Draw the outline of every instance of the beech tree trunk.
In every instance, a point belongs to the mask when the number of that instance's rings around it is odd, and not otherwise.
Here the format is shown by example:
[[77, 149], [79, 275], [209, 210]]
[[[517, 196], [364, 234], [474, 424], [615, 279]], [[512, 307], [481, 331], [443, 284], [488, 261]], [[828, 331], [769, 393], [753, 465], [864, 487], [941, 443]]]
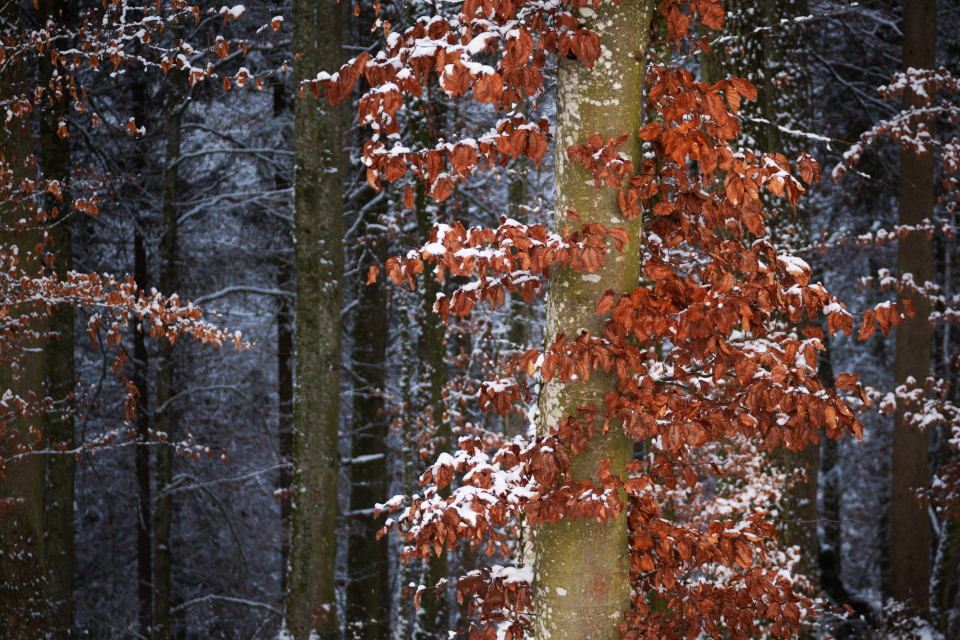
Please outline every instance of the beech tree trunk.
[[[701, 77], [705, 82], [714, 83], [729, 76], [745, 77], [758, 88], [758, 100], [744, 103], [741, 114], [742, 137], [739, 143], [767, 152], [782, 152], [792, 158], [809, 147], [809, 140], [781, 133], [780, 126], [796, 131], [811, 130], [811, 81], [805, 54], [810, 45], [808, 31], [799, 23], [790, 24], [793, 19], [810, 14], [807, 0], [746, 0], [729, 4], [724, 36], [733, 36], [733, 41], [720, 44], [702, 56]], [[798, 546], [801, 556], [797, 571], [807, 576], [816, 588], [819, 573], [818, 562], [817, 503], [820, 450], [817, 444], [810, 444], [800, 451], [792, 451], [784, 447], [766, 457], [789, 476], [796, 471], [804, 471], [805, 479], [792, 483], [783, 495], [781, 516], [778, 520], [778, 542], [782, 547]], [[793, 212], [771, 197], [764, 197], [765, 205], [780, 212], [769, 223], [775, 239], [784, 225], [796, 225], [809, 228], [809, 213], [805, 199]], [[733, 47], [732, 55], [726, 48]], [[836, 447], [832, 440], [828, 446]]]
[[[0, 422], [0, 459], [2, 466], [0, 477], [0, 635], [23, 640], [46, 638], [46, 620], [44, 546], [44, 455], [18, 455], [21, 446], [31, 449], [42, 446], [37, 435], [42, 432], [43, 420], [34, 402], [33, 410], [21, 416], [6, 414]], [[34, 249], [41, 241], [33, 212], [29, 211], [20, 189], [22, 180], [34, 177], [33, 169], [25, 163], [32, 152], [29, 116], [23, 114], [0, 126], [0, 190], [19, 197], [15, 200], [0, 196], [0, 222], [5, 253], [15, 246], [18, 250], [18, 267], [27, 273], [39, 275], [42, 264]], [[26, 401], [41, 396], [45, 376], [44, 323], [41, 316], [36, 316], [22, 333], [22, 345], [6, 354], [9, 362], [0, 367], [0, 388]], [[20, 59], [8, 58], [0, 68], [0, 93], [6, 98], [28, 95], [26, 84], [26, 64]], [[18, 41], [20, 24], [19, 5], [12, 2], [0, 3], [0, 41]], [[11, 317], [37, 313], [35, 308], [15, 308], [10, 310]], [[26, 230], [14, 231], [13, 227], [21, 218], [32, 224]]]
[[[819, 547], [818, 559], [820, 588], [837, 604], [845, 604], [850, 598], [842, 579], [842, 550], [840, 461], [837, 440], [823, 437], [820, 443], [820, 482], [822, 506], [820, 513], [822, 528], [822, 535], [818, 541]], [[818, 377], [826, 388], [833, 387], [835, 382], [829, 334], [826, 334], [824, 340], [825, 351], [819, 361]]]
[[[427, 391], [425, 410], [432, 418], [434, 429], [434, 459], [438, 454], [451, 452], [451, 427], [445, 415], [444, 389], [449, 377], [446, 341], [447, 329], [437, 314], [433, 313], [432, 307], [442, 289], [442, 284], [432, 277], [423, 279], [423, 295], [420, 322], [420, 340], [419, 349]], [[431, 555], [425, 570], [422, 584], [428, 588], [421, 596], [414, 636], [415, 640], [433, 640], [444, 633], [450, 608], [446, 588], [437, 595], [433, 587], [441, 580], [447, 578], [449, 572], [448, 559], [450, 555], [445, 549], [439, 556]], [[418, 239], [421, 245], [429, 241], [430, 232], [437, 221], [439, 205], [428, 202], [424, 185], [420, 182], [416, 189], [415, 207], [417, 218]], [[424, 105], [422, 117], [414, 119], [415, 137], [425, 144], [439, 136], [443, 115], [443, 104], [429, 102]], [[448, 497], [451, 491], [449, 485], [439, 492], [440, 497]], [[414, 465], [416, 468], [418, 454], [414, 451]]]
[[[388, 331], [386, 285], [382, 278], [369, 285], [360, 285], [353, 329], [352, 364], [358, 379], [354, 385], [350, 475], [350, 534], [348, 546], [348, 580], [346, 594], [347, 629], [349, 637], [366, 640], [385, 640], [389, 637], [390, 599], [388, 537], [376, 538], [381, 524], [371, 516], [374, 505], [387, 501], [387, 434], [388, 422], [384, 412], [385, 369]], [[365, 274], [371, 265], [384, 263], [386, 259], [386, 237], [381, 234], [374, 234], [373, 246], [363, 247], [358, 260], [360, 274]], [[379, 215], [385, 211], [386, 199], [381, 199], [382, 205], [361, 206], [366, 225], [379, 223]]]
[[[293, 447], [293, 414], [294, 382], [293, 367], [294, 345], [294, 319], [290, 303], [286, 297], [279, 295], [277, 313], [277, 335], [278, 351], [277, 356], [278, 398], [278, 435], [279, 455], [282, 463], [288, 465], [292, 463]], [[279, 472], [281, 531], [281, 566], [286, 567], [289, 555], [291, 504], [290, 492], [292, 479], [291, 469], [286, 465]], [[273, 87], [273, 115], [279, 122], [289, 111], [286, 83], [280, 80]], [[293, 286], [293, 266], [289, 257], [281, 256], [276, 261], [278, 290], [287, 291]], [[288, 176], [279, 168], [274, 173], [274, 187], [277, 192], [290, 188]], [[292, 245], [289, 229], [283, 221], [279, 236], [284, 250]], [[281, 572], [281, 589], [285, 592], [287, 574], [285, 570]]]
[[[334, 574], [335, 570], [338, 458], [341, 281], [343, 268], [341, 179], [343, 138], [339, 108], [332, 107], [323, 95], [317, 101], [307, 91], [295, 103], [295, 184], [294, 189], [297, 297], [296, 302], [296, 374], [293, 445], [293, 487], [290, 553], [287, 567], [286, 630], [297, 640], [334, 638], [339, 635], [336, 613]], [[342, 39], [346, 21], [336, 0], [295, 0], [293, 6], [293, 50], [303, 55], [294, 63], [295, 87], [323, 70], [334, 71], [342, 61]]]
[[[150, 413], [149, 358], [146, 341], [148, 335], [141, 330], [139, 319], [131, 318], [131, 327], [133, 346], [132, 363], [133, 369], [131, 380], [138, 392], [137, 413], [135, 418], [136, 444], [134, 448], [134, 463], [137, 491], [136, 523], [137, 539], [137, 618], [138, 630], [142, 638], [149, 639], [153, 616], [153, 555], [152, 545], [153, 511], [151, 481], [151, 437], [152, 417]], [[134, 223], [134, 279], [139, 291], [146, 292], [150, 291], [147, 249], [143, 228], [147, 221], [142, 214]], [[141, 75], [131, 85], [131, 97], [135, 122], [143, 124], [146, 120], [146, 79]], [[145, 164], [142, 149], [131, 155], [134, 174], [141, 172]]]
[[[153, 583], [152, 566], [152, 503], [150, 459], [150, 427], [148, 374], [149, 362], [145, 333], [135, 326], [133, 336], [134, 345], [133, 354], [134, 371], [132, 381], [139, 393], [136, 420], [135, 470], [137, 486], [137, 578], [138, 628], [142, 638], [149, 638], [152, 623]], [[146, 247], [142, 233], [137, 230], [134, 239], [134, 277], [139, 291], [149, 291]]]
[[[894, 419], [891, 495], [891, 523], [890, 556], [892, 598], [907, 604], [912, 614], [926, 616], [928, 611], [930, 580], [930, 525], [926, 507], [919, 503], [915, 492], [928, 486], [928, 434], [904, 422], [904, 413], [911, 410], [898, 401]], [[905, 320], [896, 330], [895, 385], [903, 385], [912, 377], [920, 387], [924, 384], [930, 367], [931, 333], [928, 323], [930, 306], [922, 297], [907, 294], [913, 300], [916, 316]], [[934, 197], [934, 161], [932, 149], [919, 156], [912, 148], [902, 148], [900, 159], [900, 225], [917, 225], [925, 219], [933, 219]], [[936, 0], [905, 0], [903, 7], [903, 68], [931, 69], [935, 67], [936, 19]], [[914, 282], [920, 287], [932, 277], [932, 243], [923, 232], [914, 232], [899, 241], [897, 267], [899, 275], [912, 274]], [[921, 104], [916, 96], [905, 93], [904, 108]]]
[[[157, 497], [153, 524], [154, 615], [153, 636], [155, 640], [169, 640], [172, 632], [172, 581], [171, 577], [172, 563], [171, 534], [173, 503], [169, 488], [173, 475], [173, 449], [171, 442], [176, 435], [176, 410], [170, 403], [175, 393], [175, 362], [174, 345], [164, 337], [158, 341], [158, 370], [156, 380], [156, 399], [155, 430], [161, 442], [156, 450], [156, 481]], [[168, 296], [176, 293], [179, 279], [176, 266], [178, 225], [177, 190], [182, 118], [186, 105], [180, 92], [180, 71], [170, 71], [167, 78], [166, 113], [166, 140], [165, 161], [162, 183], [162, 233], [159, 249], [159, 266], [158, 289]]]
[[[51, 640], [68, 639], [72, 628], [73, 610], [74, 530], [74, 484], [76, 464], [74, 454], [50, 455], [46, 463], [45, 512], [45, 550], [48, 573], [47, 596], [50, 610], [49, 627]], [[46, 211], [57, 214], [50, 227], [51, 249], [56, 256], [53, 271], [62, 281], [72, 267], [73, 251], [70, 181], [70, 147], [68, 138], [61, 138], [58, 132], [60, 119], [67, 115], [68, 95], [64, 89], [63, 97], [40, 111], [40, 161], [44, 178], [58, 180], [60, 184], [60, 198], [48, 193]], [[75, 373], [74, 354], [74, 308], [70, 305], [62, 305], [48, 313], [47, 330], [56, 337], [47, 341], [46, 375], [49, 395], [54, 402], [54, 410], [46, 415], [44, 424], [47, 447], [74, 448], [73, 398]], [[62, 0], [41, 0], [38, 5], [38, 19], [63, 26], [67, 25], [67, 4]], [[47, 55], [39, 59], [40, 83], [47, 86], [53, 81], [55, 68]]]
[[[595, 275], [554, 267], [548, 285], [546, 343], [562, 332], [572, 341], [583, 329], [596, 336], [601, 334], [603, 319], [595, 314], [595, 305], [607, 289], [628, 293], [638, 285], [641, 267], [636, 243], [641, 229], [640, 220], [623, 220], [617, 201], [616, 188], [595, 189], [587, 171], [567, 159], [566, 148], [583, 140], [586, 133], [600, 133], [604, 138], [639, 131], [645, 64], [653, 0], [623, 0], [619, 6], [605, 2], [595, 11], [582, 11], [584, 25], [598, 32], [604, 48], [592, 71], [576, 60], [559, 60], [556, 141], [556, 206], [554, 223], [557, 230], [577, 224], [565, 214], [568, 208], [576, 211], [584, 223], [593, 222], [629, 229], [631, 243], [623, 256], [610, 247], [605, 265]], [[630, 605], [629, 560], [627, 517], [625, 512], [619, 518], [600, 523], [588, 518], [538, 526], [534, 538], [535, 558], [534, 575], [535, 636], [542, 640], [617, 640], [620, 636], [617, 627]], [[540, 398], [540, 433], [549, 433], [566, 415], [574, 415], [578, 407], [590, 404], [603, 409], [605, 396], [616, 386], [616, 373], [597, 370], [586, 383], [561, 384], [556, 380], [545, 385]], [[601, 424], [586, 450], [572, 459], [572, 480], [595, 478], [602, 460], [609, 458], [612, 472], [626, 478], [626, 464], [631, 454], [631, 442], [617, 425], [601, 436]], [[638, 164], [640, 147], [638, 136], [632, 134], [621, 150]]]

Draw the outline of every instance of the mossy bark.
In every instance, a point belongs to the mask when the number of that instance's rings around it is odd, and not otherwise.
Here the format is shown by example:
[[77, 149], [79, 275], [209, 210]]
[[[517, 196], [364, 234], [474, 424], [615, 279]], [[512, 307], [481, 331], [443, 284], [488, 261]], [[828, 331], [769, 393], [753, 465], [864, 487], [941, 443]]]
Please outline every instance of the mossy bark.
[[[627, 228], [633, 241], [622, 256], [611, 247], [604, 266], [594, 275], [561, 268], [552, 270], [548, 287], [546, 341], [550, 343], [559, 332], [572, 339], [585, 330], [598, 337], [605, 319], [595, 314], [595, 305], [606, 289], [629, 293], [638, 285], [641, 269], [637, 243], [641, 229], [639, 220], [628, 221], [621, 216], [615, 188], [594, 189], [592, 177], [567, 159], [566, 148], [582, 142], [586, 133], [599, 133], [605, 137], [637, 132], [640, 127], [645, 63], [653, 1], [649, 0], [624, 0], [619, 6], [605, 2], [596, 11], [582, 10], [582, 23], [601, 34], [602, 54], [591, 70], [575, 60], [559, 60], [556, 142], [556, 229], [575, 225], [565, 212], [574, 209], [583, 221]], [[620, 637], [617, 627], [630, 605], [630, 567], [626, 513], [603, 523], [588, 519], [538, 526], [535, 535], [535, 636], [540, 640], [613, 640]], [[563, 417], [576, 414], [577, 408], [588, 404], [603, 408], [604, 396], [616, 387], [617, 374], [593, 371], [588, 382], [562, 384], [555, 380], [545, 385], [540, 398], [540, 433], [549, 433]], [[607, 434], [594, 436], [586, 451], [573, 458], [571, 473], [573, 480], [595, 477], [603, 459], [609, 459], [612, 471], [624, 477], [632, 446], [623, 432], [615, 425]], [[632, 134], [621, 151], [638, 163], [640, 148], [639, 139]]]
[[[891, 495], [891, 519], [890, 558], [892, 598], [907, 604], [911, 614], [927, 617], [928, 611], [930, 579], [930, 525], [926, 507], [919, 503], [916, 491], [928, 487], [928, 434], [904, 421], [904, 413], [917, 410], [898, 402], [894, 418]], [[932, 348], [928, 301], [920, 296], [908, 294], [914, 303], [915, 317], [906, 319], [896, 330], [895, 385], [903, 385], [910, 377], [923, 386], [928, 375]], [[916, 225], [925, 219], [933, 220], [934, 198], [934, 159], [931, 151], [918, 155], [912, 148], [902, 147], [900, 157], [899, 224]], [[903, 68], [929, 69], [935, 67], [936, 17], [936, 0], [907, 0], [903, 7]], [[910, 273], [918, 287], [932, 278], [932, 243], [924, 232], [912, 232], [899, 242], [897, 268], [900, 275]], [[922, 104], [922, 100], [909, 93], [904, 96], [904, 108]]]
[[[342, 171], [343, 138], [340, 108], [331, 106], [323, 95], [318, 101], [308, 92], [295, 99], [294, 130], [295, 158], [294, 184], [296, 301], [296, 375], [294, 397], [293, 454], [293, 488], [291, 519], [290, 553], [287, 565], [285, 624], [288, 633], [298, 640], [306, 640], [314, 635], [322, 639], [339, 637], [334, 579], [336, 538], [340, 369], [340, 339], [341, 281], [343, 268]], [[295, 0], [293, 7], [293, 50], [303, 55], [294, 63], [295, 87], [301, 87], [301, 81], [315, 78], [319, 70], [335, 70], [343, 60], [342, 41], [345, 24], [342, 8], [335, 0]]]

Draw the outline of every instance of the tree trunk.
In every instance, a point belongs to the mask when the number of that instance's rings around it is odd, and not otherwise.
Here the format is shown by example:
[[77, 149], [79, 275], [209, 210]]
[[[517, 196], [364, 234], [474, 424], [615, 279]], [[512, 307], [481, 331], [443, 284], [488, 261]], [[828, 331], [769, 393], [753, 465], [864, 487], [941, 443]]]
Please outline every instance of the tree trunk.
[[[842, 545], [840, 471], [838, 443], [835, 439], [823, 437], [820, 444], [820, 474], [822, 535], [818, 542], [819, 546], [818, 560], [820, 588], [837, 604], [846, 603], [850, 597], [842, 580]], [[818, 376], [825, 387], [833, 387], [835, 383], [835, 376], [832, 363], [829, 334], [826, 334], [824, 340], [825, 351], [819, 362]]]
[[960, 557], [960, 518], [953, 517], [944, 520], [934, 562], [931, 589], [931, 613], [936, 628], [947, 637], [947, 628], [950, 616], [951, 605], [956, 593], [954, 586], [954, 578]]
[[[46, 638], [46, 621], [44, 549], [44, 456], [30, 454], [29, 450], [39, 446], [39, 435], [43, 426], [43, 420], [35, 401], [26, 414], [17, 417], [15, 404], [6, 402], [14, 410], [5, 414], [0, 422], [0, 578], [0, 628], [5, 636], [26, 640]], [[9, 192], [18, 198], [0, 198], [0, 224], [3, 228], [3, 252], [18, 249], [18, 266], [27, 275], [40, 275], [41, 261], [34, 249], [41, 240], [33, 212], [29, 211], [20, 189], [21, 181], [35, 176], [26, 162], [32, 151], [28, 115], [22, 114], [0, 128], [0, 190]], [[45, 358], [42, 336], [44, 329], [42, 317], [38, 316], [26, 326], [11, 333], [21, 344], [5, 353], [6, 360], [0, 368], [0, 388], [26, 401], [41, 396], [45, 373]], [[4, 97], [26, 96], [26, 65], [22, 60], [10, 57], [0, 68], [0, 91]], [[0, 41], [18, 41], [20, 21], [19, 5], [8, 1], [0, 6]], [[30, 307], [9, 310], [12, 318], [43, 311]], [[13, 227], [21, 218], [33, 224], [26, 230], [14, 231]], [[21, 447], [28, 449], [26, 455], [18, 456]]]
[[[175, 436], [176, 412], [169, 402], [174, 395], [175, 373], [174, 344], [162, 336], [158, 341], [158, 369], [156, 381], [156, 401], [155, 430], [161, 442], [156, 450], [156, 480], [157, 498], [154, 516], [153, 546], [154, 592], [154, 617], [153, 636], [155, 640], [168, 640], [172, 633], [172, 581], [171, 577], [172, 563], [171, 534], [173, 503], [169, 488], [173, 475], [173, 450], [171, 442]], [[178, 220], [177, 193], [182, 118], [186, 105], [180, 93], [180, 71], [170, 71], [167, 78], [166, 113], [166, 151], [162, 185], [162, 233], [159, 249], [159, 269], [158, 288], [166, 295], [173, 295], [178, 285], [178, 277], [176, 265]]]
[[[928, 486], [928, 434], [905, 422], [904, 413], [909, 410], [899, 400], [894, 420], [891, 497], [891, 528], [890, 553], [892, 598], [907, 603], [912, 614], [926, 617], [928, 613], [930, 572], [930, 527], [926, 507], [919, 503], [915, 492]], [[895, 385], [904, 385], [910, 377], [920, 386], [924, 385], [930, 367], [931, 333], [928, 323], [929, 305], [924, 298], [908, 294], [913, 301], [916, 315], [899, 326], [896, 331]], [[915, 225], [926, 219], [933, 219], [934, 197], [934, 160], [932, 150], [918, 156], [912, 148], [903, 147], [900, 159], [900, 225]], [[935, 65], [936, 19], [936, 0], [906, 0], [903, 5], [903, 68], [932, 69]], [[910, 273], [919, 287], [932, 278], [932, 244], [923, 232], [913, 232], [899, 243], [897, 265], [899, 275]], [[904, 108], [922, 104], [916, 96], [905, 93]]]
[[[336, 517], [337, 509], [341, 282], [343, 266], [343, 231], [341, 181], [343, 140], [340, 109], [329, 105], [325, 97], [316, 100], [308, 93], [295, 101], [295, 183], [294, 190], [297, 298], [296, 303], [296, 373], [293, 446], [294, 469], [290, 553], [287, 569], [286, 629], [296, 640], [305, 640], [315, 634], [322, 639], [339, 636], [335, 598]], [[295, 0], [293, 7], [293, 50], [303, 55], [294, 63], [296, 87], [322, 70], [334, 70], [342, 60], [342, 42], [345, 20], [337, 0]]]
[[[451, 452], [451, 427], [445, 415], [444, 389], [449, 377], [446, 343], [446, 327], [431, 309], [442, 286], [435, 278], [424, 278], [421, 318], [421, 350], [428, 386], [427, 410], [431, 416], [434, 429], [434, 456]], [[449, 575], [448, 558], [450, 554], [444, 548], [439, 556], [431, 555], [427, 565], [423, 584], [428, 588], [421, 598], [421, 606], [418, 617], [416, 640], [436, 640], [446, 627], [449, 605], [446, 588], [435, 594], [434, 586]], [[418, 198], [417, 211], [421, 243], [426, 243], [436, 217], [425, 202], [426, 197]], [[444, 498], [450, 496], [450, 486], [440, 490], [439, 495]]]
[[[72, 627], [73, 607], [74, 529], [74, 483], [76, 462], [73, 454], [49, 456], [46, 465], [45, 516], [45, 550], [48, 573], [47, 595], [50, 608], [49, 629], [53, 640], [68, 638]], [[52, 271], [63, 281], [72, 265], [73, 255], [69, 185], [70, 177], [70, 150], [68, 138], [61, 138], [58, 133], [60, 119], [66, 116], [68, 104], [67, 92], [63, 86], [63, 97], [40, 112], [40, 159], [44, 178], [59, 180], [60, 198], [48, 193], [45, 210], [57, 213], [50, 226], [51, 248], [57, 258]], [[73, 398], [75, 373], [74, 356], [74, 308], [65, 304], [49, 312], [47, 330], [57, 336], [47, 342], [46, 375], [49, 395], [54, 403], [54, 410], [45, 416], [45, 436], [48, 447], [74, 448]], [[38, 5], [40, 20], [64, 26], [67, 22], [67, 5], [63, 0], [41, 0]], [[40, 84], [46, 86], [54, 82], [54, 68], [48, 55], [39, 58]]]
[[[624, 255], [609, 255], [603, 267], [593, 276], [554, 266], [548, 284], [546, 340], [549, 344], [559, 332], [573, 340], [583, 329], [595, 336], [601, 335], [603, 319], [595, 313], [595, 305], [607, 289], [628, 293], [638, 285], [641, 268], [636, 244], [640, 233], [640, 220], [622, 220], [615, 188], [595, 189], [587, 172], [567, 159], [566, 148], [582, 141], [586, 132], [615, 137], [639, 130], [645, 58], [653, 0], [623, 0], [620, 5], [602, 3], [592, 16], [583, 18], [585, 26], [599, 32], [605, 52], [591, 70], [575, 60], [559, 60], [556, 141], [556, 206], [554, 224], [557, 229], [576, 225], [565, 213], [569, 208], [577, 212], [583, 221], [621, 226], [629, 230], [632, 242]], [[617, 627], [630, 605], [630, 567], [626, 512], [602, 524], [587, 518], [539, 526], [534, 536], [535, 554], [534, 593], [536, 638], [556, 640], [614, 640], [620, 637]], [[589, 404], [603, 409], [605, 395], [615, 388], [618, 375], [597, 370], [586, 383], [561, 384], [558, 380], [545, 384], [540, 399], [540, 434], [550, 433], [566, 415], [575, 415], [577, 408]], [[626, 464], [631, 454], [631, 442], [617, 425], [603, 436], [599, 425], [586, 450], [572, 459], [572, 480], [595, 478], [602, 460], [609, 458], [612, 472], [626, 478]], [[638, 163], [640, 147], [638, 137], [631, 135], [621, 151]]]
[[[810, 45], [805, 29], [789, 22], [809, 13], [808, 0], [748, 0], [730, 4], [724, 35], [735, 37], [730, 44], [722, 43], [704, 55], [700, 73], [703, 81], [714, 83], [728, 76], [747, 77], [758, 89], [757, 102], [744, 103], [741, 122], [743, 129], [742, 144], [767, 152], [782, 152], [792, 158], [808, 147], [809, 140], [781, 134], [780, 126], [796, 131], [811, 130], [811, 84], [806, 58], [807, 49]], [[820, 447], [812, 444], [799, 451], [782, 448], [767, 457], [790, 477], [795, 471], [804, 471], [805, 478], [792, 483], [783, 495], [782, 512], [778, 522], [778, 540], [782, 547], [798, 546], [802, 557], [796, 571], [808, 577], [817, 591], [819, 545], [817, 531], [817, 502]], [[809, 229], [809, 212], [802, 202], [794, 212], [782, 211], [769, 222], [775, 239], [783, 226], [798, 224]], [[765, 198], [767, 207], [780, 210], [778, 202]], [[735, 51], [732, 55], [726, 50], [731, 45]]]
[[[371, 516], [374, 505], [387, 501], [387, 421], [384, 410], [385, 367], [388, 329], [386, 287], [383, 278], [360, 288], [353, 329], [353, 367], [359, 379], [354, 386], [350, 478], [350, 505], [351, 517], [348, 550], [348, 581], [346, 595], [346, 610], [348, 635], [359, 640], [385, 640], [389, 637], [390, 595], [388, 552], [388, 537], [377, 539], [380, 523]], [[360, 274], [365, 274], [371, 265], [384, 263], [386, 258], [386, 238], [379, 233], [370, 247], [363, 247], [358, 262]], [[364, 226], [378, 223], [387, 201], [383, 199], [383, 206], [369, 206]]]
[[[432, 310], [438, 293], [442, 292], [442, 284], [432, 277], [423, 278], [423, 296], [418, 316], [420, 333], [419, 354], [423, 367], [422, 371], [428, 394], [421, 406], [424, 413], [429, 415], [434, 431], [433, 457], [451, 451], [451, 427], [445, 415], [444, 389], [449, 379], [446, 342], [447, 328]], [[426, 565], [422, 581], [427, 590], [422, 594], [413, 636], [415, 640], [434, 640], [444, 634], [450, 609], [450, 604], [446, 587], [436, 594], [434, 586], [449, 575], [448, 559], [450, 555], [444, 548], [439, 556], [431, 555]], [[422, 110], [412, 121], [413, 134], [418, 143], [426, 145], [439, 136], [444, 114], [444, 103], [429, 100], [432, 88], [428, 88]], [[425, 186], [420, 182], [416, 188], [415, 210], [417, 222], [418, 242], [422, 245], [428, 242], [431, 230], [440, 217], [437, 212], [441, 205], [428, 202]], [[449, 486], [438, 492], [441, 497], [448, 497], [451, 491]], [[415, 450], [413, 464], [416, 469], [418, 454]]]
[[[149, 638], [152, 621], [153, 586], [152, 563], [152, 510], [150, 464], [150, 428], [148, 374], [149, 368], [145, 332], [135, 325], [133, 334], [134, 348], [133, 360], [134, 372], [132, 381], [139, 394], [136, 419], [135, 471], [137, 486], [137, 572], [138, 629], [142, 638]], [[142, 233], [137, 229], [134, 239], [134, 278], [139, 291], [148, 291], [148, 273], [146, 249]]]
[[[150, 413], [149, 358], [147, 347], [147, 327], [141, 327], [139, 319], [131, 318], [131, 327], [133, 344], [132, 381], [138, 392], [137, 411], [135, 419], [136, 443], [134, 450], [134, 463], [137, 491], [136, 520], [137, 542], [137, 625], [141, 638], [150, 639], [153, 620], [153, 571], [152, 530], [153, 506], [152, 501], [150, 451], [152, 418]], [[146, 221], [144, 215], [134, 221], [134, 280], [139, 292], [149, 292], [148, 260], [143, 228]], [[143, 124], [146, 120], [147, 91], [145, 78], [141, 75], [131, 85], [131, 96], [135, 121]], [[130, 156], [134, 175], [140, 173], [144, 166], [143, 153], [137, 153]]]
[[[281, 464], [288, 465], [292, 464], [293, 448], [293, 408], [294, 387], [293, 366], [294, 344], [294, 320], [289, 300], [281, 295], [278, 299], [277, 321], [278, 358], [277, 362], [278, 394], [278, 441]], [[281, 530], [281, 566], [286, 567], [289, 556], [290, 534], [292, 472], [289, 466], [283, 466], [279, 475]], [[281, 79], [273, 87], [273, 115], [279, 121], [289, 110], [286, 84]], [[293, 271], [291, 261], [283, 255], [276, 260], [278, 290], [286, 291], [293, 285]], [[274, 187], [278, 192], [289, 188], [289, 179], [279, 167], [274, 174]], [[282, 250], [293, 244], [286, 223], [281, 222]], [[281, 574], [281, 590], [285, 593], [287, 573], [285, 569]]]

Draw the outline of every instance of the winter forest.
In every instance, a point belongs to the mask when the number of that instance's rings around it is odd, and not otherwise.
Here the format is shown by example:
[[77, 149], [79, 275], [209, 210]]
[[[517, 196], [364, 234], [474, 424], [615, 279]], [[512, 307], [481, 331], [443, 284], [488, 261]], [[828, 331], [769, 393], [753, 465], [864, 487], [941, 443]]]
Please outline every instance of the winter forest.
[[942, 0], [247, 0], [244, 5], [203, 0], [0, 0], [0, 639], [501, 640], [960, 639], [960, 308], [960, 249], [955, 234], [960, 182], [960, 1]]

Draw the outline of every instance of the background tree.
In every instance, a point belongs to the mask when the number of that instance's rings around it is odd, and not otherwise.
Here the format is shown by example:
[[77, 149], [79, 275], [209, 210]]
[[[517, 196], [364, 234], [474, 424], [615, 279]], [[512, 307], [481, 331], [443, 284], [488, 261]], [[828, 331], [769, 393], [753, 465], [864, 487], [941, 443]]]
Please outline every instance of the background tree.
[[[926, 510], [917, 500], [917, 491], [927, 486], [929, 469], [928, 460], [929, 436], [904, 420], [905, 407], [900, 403], [894, 418], [891, 511], [891, 597], [906, 604], [918, 615], [926, 615], [929, 601], [930, 571], [930, 528]], [[900, 154], [900, 224], [914, 226], [933, 218], [934, 202], [934, 160], [932, 152], [922, 152], [907, 144]], [[929, 302], [916, 295], [910, 297], [916, 315], [896, 330], [895, 384], [924, 385], [930, 370], [931, 336], [928, 323]], [[903, 3], [903, 67], [931, 69], [936, 65], [936, 36], [935, 1]], [[932, 243], [924, 232], [913, 231], [898, 243], [897, 269], [900, 276], [910, 273], [918, 287], [932, 279]], [[908, 91], [904, 97], [904, 107], [909, 108], [922, 105], [920, 98]]]
[[[322, 638], [339, 637], [335, 592], [336, 531], [340, 387], [341, 281], [343, 269], [341, 182], [343, 137], [340, 110], [302, 95], [296, 100], [294, 125], [295, 157], [294, 201], [296, 252], [296, 382], [294, 399], [292, 523], [285, 609], [285, 627], [294, 638], [305, 639], [315, 634]], [[299, 91], [320, 72], [337, 64], [342, 59], [343, 9], [336, 1], [296, 0], [293, 10], [293, 49], [302, 54], [294, 66], [294, 77]]]

